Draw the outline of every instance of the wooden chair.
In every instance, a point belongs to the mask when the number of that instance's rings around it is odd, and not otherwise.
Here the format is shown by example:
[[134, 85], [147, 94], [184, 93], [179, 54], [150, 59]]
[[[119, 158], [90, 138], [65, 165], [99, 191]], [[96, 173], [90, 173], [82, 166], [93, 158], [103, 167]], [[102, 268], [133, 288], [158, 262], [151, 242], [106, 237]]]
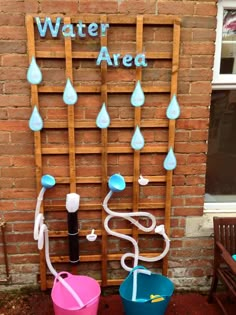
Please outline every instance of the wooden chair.
[[214, 233], [214, 264], [213, 277], [211, 286], [208, 298], [208, 302], [216, 301], [225, 315], [230, 315], [227, 310], [227, 306], [220, 297], [222, 296], [217, 290], [218, 280], [220, 280], [224, 286], [226, 290], [227, 296], [229, 298], [228, 302], [236, 302], [236, 262], [232, 257], [233, 254], [236, 254], [236, 217], [213, 217]]

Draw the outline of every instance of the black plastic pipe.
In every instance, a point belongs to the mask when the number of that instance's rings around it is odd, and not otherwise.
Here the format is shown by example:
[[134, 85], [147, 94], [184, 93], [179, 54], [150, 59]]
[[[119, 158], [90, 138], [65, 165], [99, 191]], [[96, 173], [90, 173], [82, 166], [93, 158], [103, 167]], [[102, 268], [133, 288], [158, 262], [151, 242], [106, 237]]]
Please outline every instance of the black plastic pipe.
[[68, 226], [68, 230], [69, 250], [69, 258], [71, 263], [74, 264], [78, 263], [79, 261], [79, 248], [78, 229], [78, 223], [77, 214], [78, 212], [77, 211], [72, 213], [70, 212], [68, 212], [67, 217]]

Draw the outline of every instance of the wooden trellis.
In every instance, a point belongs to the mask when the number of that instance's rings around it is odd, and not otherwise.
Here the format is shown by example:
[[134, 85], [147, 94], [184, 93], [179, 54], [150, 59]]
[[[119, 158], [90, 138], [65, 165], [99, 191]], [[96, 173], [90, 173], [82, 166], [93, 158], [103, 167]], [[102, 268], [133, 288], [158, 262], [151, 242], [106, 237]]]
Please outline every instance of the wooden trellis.
[[[170, 231], [172, 184], [172, 171], [155, 174], [155, 166], [152, 162], [152, 174], [147, 175], [151, 186], [164, 188], [164, 197], [160, 199], [139, 197], [142, 193], [138, 180], [143, 169], [142, 162], [142, 157], [153, 159], [166, 156], [169, 148], [174, 148], [175, 136], [175, 120], [168, 120], [163, 114], [171, 98], [177, 94], [177, 86], [179, 62], [180, 30], [180, 21], [177, 17], [163, 16], [82, 15], [67, 17], [61, 17], [64, 24], [76, 25], [80, 20], [86, 25], [90, 23], [109, 23], [109, 28], [106, 33], [89, 43], [84, 39], [67, 37], [52, 39], [49, 34], [44, 38], [39, 37], [34, 15], [26, 15], [29, 63], [34, 55], [38, 63], [44, 70], [46, 78], [39, 86], [31, 84], [31, 100], [32, 108], [36, 105], [43, 113], [44, 126], [43, 130], [34, 133], [37, 192], [41, 190], [41, 177], [48, 169], [47, 158], [61, 156], [69, 162], [64, 167], [69, 173], [57, 172], [56, 166], [52, 171], [57, 183], [55, 192], [58, 186], [67, 187], [67, 191], [80, 193], [80, 189], [92, 186], [100, 186], [100, 194], [99, 201], [91, 202], [82, 195], [79, 210], [88, 215], [89, 220], [100, 223], [96, 231], [100, 239], [100, 245], [96, 254], [80, 254], [80, 264], [71, 268], [74, 273], [78, 272], [82, 262], [95, 262], [100, 264], [101, 275], [100, 279], [102, 286], [120, 285], [122, 278], [109, 278], [108, 265], [111, 261], [119, 261], [123, 253], [109, 251], [109, 238], [102, 224], [107, 214], [102, 207], [102, 202], [108, 191], [107, 185], [108, 179], [113, 173], [113, 169], [122, 174], [122, 162], [118, 161], [114, 167], [111, 156], [130, 156], [130, 168], [126, 169], [124, 176], [131, 195], [129, 199], [113, 200], [112, 209], [127, 211], [150, 211], [158, 216], [161, 212], [168, 236]], [[49, 100], [58, 100], [58, 95], [62, 97], [65, 82], [68, 77], [71, 81], [77, 93], [89, 97], [100, 94], [100, 105], [105, 101], [109, 113], [110, 100], [113, 94], [117, 98], [121, 97], [125, 108], [131, 107], [126, 111], [131, 114], [127, 119], [123, 117], [120, 105], [119, 115], [112, 117], [109, 128], [103, 129], [97, 128], [94, 117], [88, 117], [88, 113], [80, 100], [73, 106], [63, 105], [60, 110], [67, 119], [57, 119], [57, 109], [45, 109], [45, 96]], [[102, 62], [100, 66], [96, 66], [96, 60], [101, 46], [108, 47], [110, 54], [119, 53], [123, 56], [128, 53], [134, 56], [144, 52], [152, 73], [159, 72], [158, 78], [149, 78], [148, 71], [149, 67], [109, 67], [106, 62]], [[132, 149], [129, 141], [117, 141], [113, 138], [116, 130], [119, 139], [119, 130], [126, 135], [131, 135], [138, 124], [144, 135], [163, 133], [163, 139], [148, 141], [142, 150], [138, 151]], [[76, 160], [80, 156], [91, 157], [100, 156], [100, 171], [95, 175], [78, 173], [80, 168]], [[143, 90], [147, 99], [152, 97], [152, 101], [148, 101], [147, 109], [145, 104], [141, 107], [133, 107], [128, 102], [135, 85], [139, 79], [142, 83]], [[47, 218], [50, 213], [59, 212], [66, 215], [65, 203], [61, 200], [44, 202], [41, 210]], [[52, 286], [48, 274], [43, 250], [40, 254], [40, 283], [43, 290]], [[97, 80], [83, 81], [83, 77], [77, 78], [77, 71], [83, 71], [83, 65], [86, 61]], [[133, 226], [126, 228], [115, 228], [121, 233], [131, 235], [137, 240], [145, 234]], [[66, 141], [59, 144], [44, 140], [50, 138], [50, 133], [53, 129], [66, 135]], [[77, 138], [100, 133], [100, 140], [95, 143], [82, 145]], [[67, 233], [64, 229], [50, 228], [50, 240], [67, 237]], [[64, 265], [70, 262], [67, 255], [56, 254], [51, 256], [52, 263]], [[168, 265], [168, 256], [162, 260], [162, 273], [167, 275]], [[80, 228], [79, 233], [79, 240], [84, 239], [91, 230]], [[55, 64], [58, 69], [53, 78], [53, 82], [50, 82], [50, 66]], [[130, 81], [122, 78], [120, 73], [127, 73], [127, 78], [132, 77]], [[149, 257], [156, 256], [155, 252], [144, 252]], [[64, 83], [60, 77], [56, 73], [64, 72]], [[56, 22], [56, 16], [51, 16], [51, 21]], [[116, 113], [116, 109], [113, 105], [110, 111]], [[56, 118], [51, 119], [53, 110]], [[46, 16], [40, 16], [42, 23]], [[113, 79], [117, 71], [117, 80]], [[158, 112], [163, 113], [158, 118]], [[122, 35], [125, 39], [122, 44]], [[56, 65], [62, 62], [63, 66]]]

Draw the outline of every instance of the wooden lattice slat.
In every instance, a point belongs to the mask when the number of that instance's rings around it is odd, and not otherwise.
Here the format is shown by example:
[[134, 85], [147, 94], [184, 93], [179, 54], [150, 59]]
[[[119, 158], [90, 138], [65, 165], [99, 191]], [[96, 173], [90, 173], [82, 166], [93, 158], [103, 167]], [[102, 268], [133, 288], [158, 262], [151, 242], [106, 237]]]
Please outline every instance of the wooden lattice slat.
[[[41, 189], [42, 166], [42, 156], [41, 139], [41, 135], [40, 131], [36, 131], [38, 132], [34, 132], [34, 142], [35, 156], [36, 178], [36, 189], [38, 195]], [[29, 65], [33, 57], [36, 53], [35, 46], [34, 27], [33, 16], [26, 16], [26, 22], [28, 42], [28, 47]], [[40, 252], [40, 271], [41, 287], [42, 291], [46, 289], [46, 273], [45, 254], [42, 249]], [[31, 99], [32, 111], [35, 105], [39, 109], [38, 86], [36, 85], [31, 85]], [[42, 202], [40, 211], [43, 213], [44, 211], [44, 206]]]
[[[171, 86], [171, 90], [170, 99], [175, 95], [177, 95], [178, 71], [179, 65], [179, 56], [180, 34], [180, 22], [176, 21], [174, 24], [173, 37], [173, 48], [172, 67]], [[166, 178], [166, 195], [165, 218], [165, 228], [168, 235], [169, 235], [170, 231], [171, 204], [172, 198], [171, 199], [172, 193], [173, 171], [167, 171]], [[174, 150], [175, 134], [175, 124], [176, 126], [175, 120], [169, 120], [169, 127], [168, 146], [168, 150], [171, 146]], [[168, 256], [166, 256], [163, 261], [163, 266], [162, 270], [163, 274], [167, 275], [168, 265]]]
[[[108, 168], [108, 154], [107, 150], [108, 142], [108, 132], [106, 127], [101, 130], [101, 135], [102, 157], [102, 176], [101, 180], [102, 188], [102, 194], [103, 198], [105, 198], [107, 191]], [[102, 257], [103, 257], [101, 265], [102, 271], [102, 285], [105, 286], [107, 285], [107, 234], [103, 228], [102, 233]], [[107, 108], [108, 103], [107, 82], [107, 64], [102, 62], [101, 67], [101, 106], [104, 102]], [[101, 46], [107, 47], [107, 33], [102, 35], [100, 39]], [[107, 23], [107, 18], [105, 15], [101, 15], [100, 23]], [[106, 214], [103, 208], [101, 215], [102, 222], [105, 220]], [[108, 107], [107, 110], [109, 111]]]

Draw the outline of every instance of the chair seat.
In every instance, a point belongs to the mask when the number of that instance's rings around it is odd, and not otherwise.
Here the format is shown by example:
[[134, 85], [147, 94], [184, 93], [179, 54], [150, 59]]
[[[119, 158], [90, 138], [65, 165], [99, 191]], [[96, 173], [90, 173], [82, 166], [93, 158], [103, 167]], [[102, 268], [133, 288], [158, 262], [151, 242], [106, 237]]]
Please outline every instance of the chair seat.
[[218, 269], [217, 271], [219, 275], [220, 279], [222, 279], [228, 289], [233, 297], [236, 297], [236, 277], [229, 268], [225, 268], [223, 269]]

